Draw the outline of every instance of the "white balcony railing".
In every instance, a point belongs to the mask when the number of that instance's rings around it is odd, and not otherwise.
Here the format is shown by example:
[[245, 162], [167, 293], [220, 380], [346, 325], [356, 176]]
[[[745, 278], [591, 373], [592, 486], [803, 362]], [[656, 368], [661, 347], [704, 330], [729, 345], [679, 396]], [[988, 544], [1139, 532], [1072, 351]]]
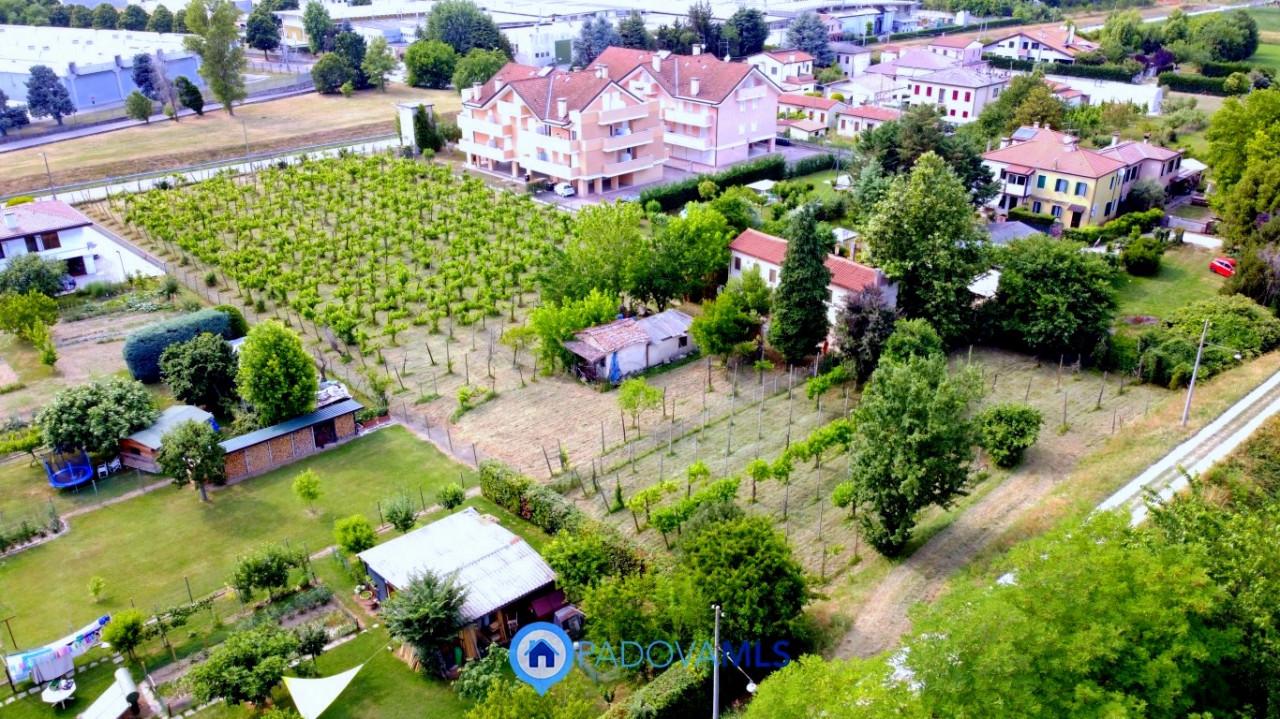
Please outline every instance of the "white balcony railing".
[[498, 161], [509, 161], [514, 159], [515, 153], [508, 141], [489, 144], [463, 139], [458, 142], [459, 149], [466, 153]]
[[574, 142], [569, 139], [540, 134], [535, 131], [520, 130], [517, 139], [522, 150], [532, 151], [537, 149], [541, 149], [551, 152], [571, 153], [575, 150]]
[[637, 105], [609, 110], [601, 111], [598, 116], [597, 124], [604, 125], [644, 118], [649, 115], [649, 107], [646, 103]]
[[632, 160], [605, 164], [603, 174], [606, 176], [615, 176], [649, 168], [658, 162], [658, 157], [647, 156], [633, 159]]
[[712, 118], [710, 113], [684, 111], [674, 108], [667, 108], [663, 114], [664, 119], [674, 123], [697, 127], [710, 127], [712, 123]]
[[1003, 194], [1019, 197], [1029, 197], [1030, 183], [1018, 184], [1007, 182], [1003, 182]]
[[746, 101], [765, 98], [767, 92], [765, 85], [759, 85], [754, 87], [740, 89], [737, 94], [737, 100]]
[[460, 113], [457, 118], [457, 124], [460, 130], [492, 136], [500, 136], [506, 134], [506, 128], [503, 124], [481, 118], [477, 118], [466, 114]]
[[602, 145], [602, 149], [606, 151], [615, 151], [638, 146], [650, 143], [653, 138], [652, 130], [644, 130], [623, 135], [617, 135], [604, 138]]
[[535, 156], [521, 155], [517, 160], [522, 168], [558, 179], [565, 180], [575, 179], [580, 173], [578, 169], [570, 166], [567, 162], [563, 163], [540, 159]]
[[708, 137], [700, 137], [692, 136], [670, 131], [667, 131], [663, 136], [664, 142], [669, 145], [704, 151], [709, 149], [713, 146], [712, 139]]

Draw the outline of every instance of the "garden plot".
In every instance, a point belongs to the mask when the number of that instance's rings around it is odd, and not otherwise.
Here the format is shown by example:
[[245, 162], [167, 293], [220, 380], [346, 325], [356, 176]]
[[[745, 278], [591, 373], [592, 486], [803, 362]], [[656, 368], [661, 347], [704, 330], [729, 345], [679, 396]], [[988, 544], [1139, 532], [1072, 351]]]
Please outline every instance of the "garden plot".
[[[758, 457], [773, 461], [787, 445], [789, 424], [791, 440], [802, 440], [815, 428], [843, 415], [846, 405], [842, 387], [825, 395], [821, 407], [806, 398], [799, 380], [789, 400], [784, 372], [777, 391], [767, 378], [762, 400], [759, 386], [743, 381], [733, 402], [732, 428], [727, 408], [711, 412], [705, 426], [697, 415], [667, 424], [624, 446], [614, 447], [595, 464], [599, 494], [591, 482], [592, 464], [577, 464], [584, 481], [561, 480], [571, 485], [570, 495], [584, 510], [613, 524], [655, 551], [664, 551], [663, 537], [639, 516], [640, 533], [629, 511], [606, 512], [618, 484], [625, 498], [656, 483], [660, 476], [675, 482], [679, 489], [661, 504], [684, 497], [686, 467], [698, 459], [708, 464], [713, 477], [742, 476], [747, 463]], [[1146, 412], [1153, 403], [1167, 396], [1168, 391], [1107, 375], [1076, 370], [1009, 352], [974, 348], [971, 359], [966, 351], [953, 357], [954, 368], [970, 363], [981, 375], [986, 393], [977, 408], [1003, 402], [1026, 402], [1039, 409], [1046, 419], [1038, 444], [1029, 451], [1023, 464], [1011, 473], [991, 469], [951, 511], [932, 509], [921, 513], [912, 547], [918, 547], [998, 485], [1010, 484], [1011, 493], [1039, 498], [1063, 478], [1078, 458], [1113, 434]], [[812, 462], [797, 464], [788, 488], [771, 481], [757, 485], [757, 502], [751, 503], [751, 480], [744, 478], [737, 497], [746, 510], [772, 517], [789, 538], [807, 570], [830, 577], [850, 566], [858, 555], [863, 559], [875, 554], [860, 542], [847, 519], [847, 512], [830, 506], [830, 492], [848, 473], [847, 455], [831, 457], [816, 468]], [[1026, 475], [1035, 479], [1011, 484], [1008, 480]], [[852, 411], [857, 396], [850, 395], [847, 406]], [[1063, 404], [1067, 421], [1063, 430]], [[1009, 500], [1020, 507], [1022, 500]]]

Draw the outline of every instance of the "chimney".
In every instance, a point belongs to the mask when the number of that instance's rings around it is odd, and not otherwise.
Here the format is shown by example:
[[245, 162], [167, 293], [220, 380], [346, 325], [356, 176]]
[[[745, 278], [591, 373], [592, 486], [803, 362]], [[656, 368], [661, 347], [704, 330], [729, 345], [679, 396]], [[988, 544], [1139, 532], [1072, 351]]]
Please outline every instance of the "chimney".
[[1144, 144], [1149, 144], [1150, 139], [1152, 134], [1148, 133], [1144, 133], [1143, 140]]
[[795, 53], [791, 53], [788, 57], [788, 64], [794, 63], [797, 61]]
[[596, 77], [600, 79], [604, 79], [608, 77], [607, 65], [601, 64], [597, 64], [596, 69]]
[[731, 55], [728, 53], [725, 54], [724, 61], [725, 63], [731, 62]]
[[651, 59], [651, 64], [653, 72], [657, 73], [661, 72], [662, 58], [660, 54], [655, 53]]
[[694, 77], [690, 79], [690, 96], [695, 97], [699, 95], [700, 85], [700, 81], [698, 77]]
[[1033, 122], [1033, 128], [1035, 129], [1039, 129], [1040, 127], [1040, 120], [1039, 122], [1038, 120]]
[[1075, 35], [1075, 28], [1074, 24], [1068, 24], [1066, 44], [1069, 48], [1074, 43]]
[[12, 230], [18, 228], [18, 221], [16, 213], [11, 210], [6, 210], [3, 215], [4, 225], [6, 228]]
[[1064, 152], [1075, 152], [1077, 139], [1067, 135], [1062, 141]]
[[1111, 138], [1110, 147], [1114, 147], [1118, 145], [1120, 141], [1120, 134], [1117, 132], [1111, 134]]
[[471, 89], [470, 100], [474, 101], [478, 100], [481, 96], [482, 83], [476, 82], [472, 84]]
[[556, 118], [562, 118], [566, 116], [568, 111], [567, 108], [567, 98], [563, 97], [556, 98]]
[[703, 49], [703, 45], [694, 43], [691, 47], [691, 54], [695, 56], [700, 55]]

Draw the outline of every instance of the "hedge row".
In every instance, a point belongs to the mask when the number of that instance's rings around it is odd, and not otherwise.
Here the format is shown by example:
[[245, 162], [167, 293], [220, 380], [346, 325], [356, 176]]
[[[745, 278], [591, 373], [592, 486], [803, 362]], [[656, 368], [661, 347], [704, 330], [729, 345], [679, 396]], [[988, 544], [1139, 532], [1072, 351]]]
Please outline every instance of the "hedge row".
[[1010, 209], [1007, 214], [1009, 220], [1016, 221], [1020, 221], [1039, 228], [1046, 228], [1053, 225], [1056, 220], [1052, 215], [1045, 213], [1036, 213], [1022, 206], [1018, 206]]
[[721, 188], [752, 183], [762, 179], [780, 180], [785, 178], [787, 171], [786, 159], [781, 154], [773, 154], [732, 166], [718, 173], [693, 175], [680, 181], [656, 186], [643, 190], [639, 198], [641, 205], [646, 205], [651, 201], [657, 201], [665, 212], [684, 206], [687, 202], [699, 200], [698, 184], [706, 180], [712, 180]]
[[147, 384], [160, 381], [159, 358], [165, 349], [173, 344], [187, 341], [205, 332], [219, 335], [226, 339], [232, 338], [231, 322], [227, 314], [215, 309], [207, 309], [143, 327], [128, 336], [123, 349], [124, 358], [133, 377]]
[[701, 716], [707, 708], [709, 694], [710, 660], [705, 662], [675, 663], [649, 683], [603, 714], [600, 719], [684, 719], [688, 717]]
[[1200, 64], [1200, 75], [1213, 78], [1224, 78], [1236, 72], [1248, 74], [1255, 69], [1253, 65], [1243, 62], [1220, 62], [1208, 61]]
[[1130, 235], [1135, 226], [1142, 233], [1149, 232], [1162, 221], [1165, 213], [1161, 208], [1153, 208], [1143, 212], [1133, 212], [1122, 215], [1106, 223], [1102, 227], [1069, 228], [1063, 229], [1063, 238], [1084, 243], [1091, 246], [1103, 242], [1107, 242]]
[[490, 460], [482, 463], [480, 470], [480, 485], [483, 496], [533, 524], [549, 534], [554, 534], [562, 530], [576, 531], [581, 528], [588, 519], [577, 507], [553, 490], [537, 483], [498, 462]]
[[1029, 72], [1039, 67], [1047, 74], [1060, 75], [1132, 83], [1140, 69], [1131, 65], [1115, 64], [1091, 65], [1050, 62], [1037, 63], [1032, 61], [987, 54], [983, 58], [994, 67], [1005, 69]]
[[[889, 40], [893, 41], [917, 38], [932, 37], [959, 32], [971, 31], [978, 28], [991, 29], [1020, 25], [1026, 23], [1018, 18], [1009, 17], [985, 22], [980, 25], [951, 25], [913, 31], [889, 34]], [[840, 36], [850, 42], [862, 39], [860, 35], [849, 34]]]
[[1223, 96], [1229, 95], [1224, 88], [1226, 77], [1208, 77], [1201, 75], [1182, 74], [1173, 72], [1162, 72], [1157, 76], [1159, 84], [1167, 87], [1172, 90], [1197, 94], [1205, 94]]
[[788, 166], [785, 173], [787, 178], [801, 177], [830, 169], [836, 166], [836, 157], [830, 153], [803, 158]]

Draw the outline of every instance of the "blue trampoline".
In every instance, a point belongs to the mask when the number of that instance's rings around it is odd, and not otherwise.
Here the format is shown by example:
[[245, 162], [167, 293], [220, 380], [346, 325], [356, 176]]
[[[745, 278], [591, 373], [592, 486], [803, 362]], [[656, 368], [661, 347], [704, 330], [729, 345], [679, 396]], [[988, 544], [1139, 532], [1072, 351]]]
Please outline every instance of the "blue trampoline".
[[46, 455], [42, 460], [51, 487], [58, 489], [65, 489], [74, 488], [91, 481], [94, 476], [94, 468], [85, 452], [81, 450], [78, 454], [73, 452], [57, 452]]

